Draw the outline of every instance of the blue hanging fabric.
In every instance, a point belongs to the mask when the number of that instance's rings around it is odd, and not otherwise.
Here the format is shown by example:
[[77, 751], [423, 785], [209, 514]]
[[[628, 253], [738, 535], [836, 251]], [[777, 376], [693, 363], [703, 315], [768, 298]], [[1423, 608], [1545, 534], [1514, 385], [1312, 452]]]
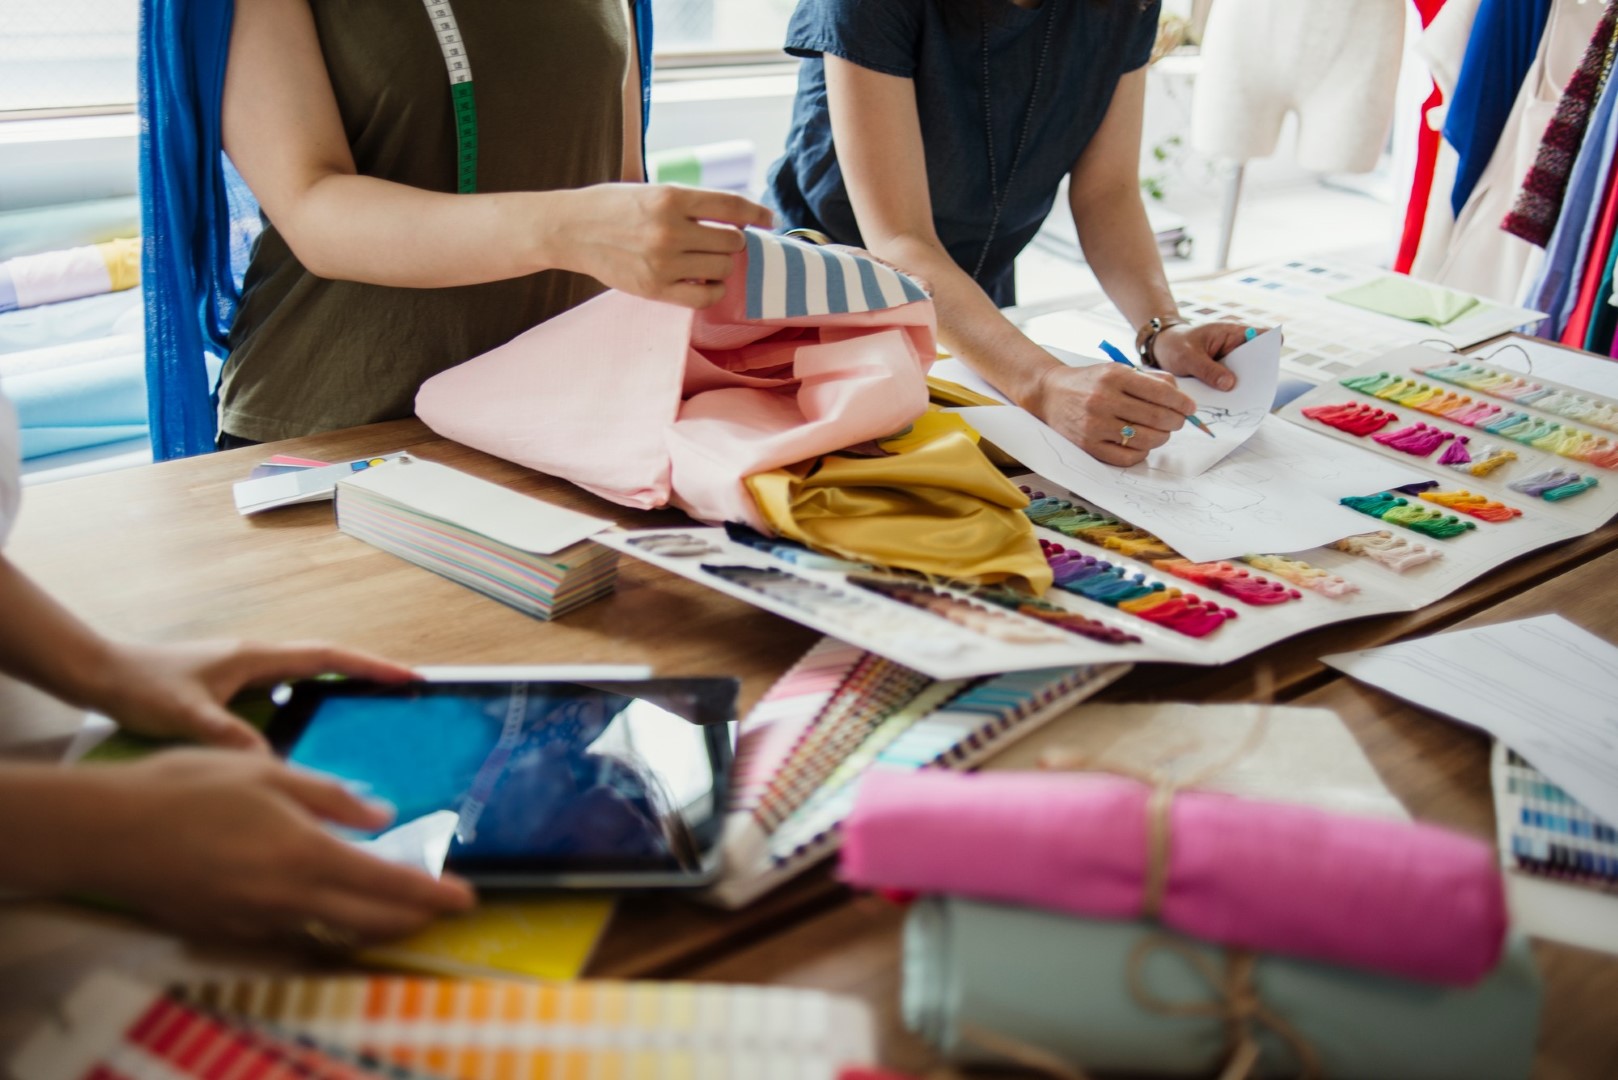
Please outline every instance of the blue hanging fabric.
[[[140, 125], [139, 169], [142, 198], [142, 278], [145, 294], [147, 396], [153, 458], [161, 461], [214, 450], [217, 424], [214, 376], [206, 356], [227, 357], [229, 332], [240, 298], [241, 277], [257, 226], [257, 205], [223, 153], [221, 121], [222, 92], [234, 7], [231, 0], [141, 0], [137, 78]], [[642, 88], [642, 152], [650, 110], [653, 30], [651, 0], [632, 0]]]

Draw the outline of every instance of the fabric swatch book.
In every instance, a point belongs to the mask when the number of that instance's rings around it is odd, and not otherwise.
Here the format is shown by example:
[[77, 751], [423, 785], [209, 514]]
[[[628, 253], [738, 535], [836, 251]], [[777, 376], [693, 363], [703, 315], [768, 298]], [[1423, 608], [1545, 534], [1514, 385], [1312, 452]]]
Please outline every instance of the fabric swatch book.
[[552, 505], [443, 465], [408, 456], [352, 475], [337, 485], [336, 510], [339, 530], [543, 620], [553, 618], [612, 591], [616, 583], [617, 554], [591, 540], [613, 523]]
[[741, 726], [724, 840], [726, 864], [723, 876], [704, 896], [723, 907], [742, 907], [838, 850], [842, 822], [851, 808], [861, 779], [874, 770], [967, 769], [1104, 688], [1127, 671], [1128, 665], [1090, 665], [941, 680], [829, 636], [820, 640], [769, 689]]
[[547, 1077], [687, 1078], [753, 1080], [763, 1077], [834, 1080], [844, 1066], [869, 1065], [876, 1058], [872, 1022], [863, 1004], [816, 991], [717, 984], [634, 982], [541, 983], [372, 977], [232, 979], [189, 986], [170, 994], [104, 971], [88, 978], [63, 1002], [58, 1018], [38, 1028], [9, 1063], [16, 1080], [206, 1080], [292, 1076], [339, 1080], [369, 1076], [429, 1076], [444, 1080], [512, 1080]]

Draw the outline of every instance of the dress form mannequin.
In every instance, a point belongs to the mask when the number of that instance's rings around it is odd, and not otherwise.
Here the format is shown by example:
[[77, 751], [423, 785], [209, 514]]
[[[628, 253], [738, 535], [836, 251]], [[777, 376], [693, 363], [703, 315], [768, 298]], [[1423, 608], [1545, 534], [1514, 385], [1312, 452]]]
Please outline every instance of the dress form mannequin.
[[1389, 135], [1402, 52], [1405, 17], [1403, 0], [1217, 0], [1212, 7], [1202, 43], [1202, 62], [1192, 112], [1192, 143], [1199, 151], [1235, 162], [1236, 174], [1227, 191], [1218, 262], [1226, 265], [1242, 168], [1249, 159], [1273, 155], [1286, 114], [1298, 115], [1297, 161], [1307, 169], [1324, 172], [1366, 172], [1374, 168]]

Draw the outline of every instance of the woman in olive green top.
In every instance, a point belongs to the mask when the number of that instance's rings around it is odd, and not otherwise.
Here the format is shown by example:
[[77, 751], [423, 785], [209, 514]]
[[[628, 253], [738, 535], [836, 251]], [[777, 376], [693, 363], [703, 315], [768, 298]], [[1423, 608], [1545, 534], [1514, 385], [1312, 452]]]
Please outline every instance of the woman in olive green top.
[[[415, 391], [427, 377], [481, 353], [608, 287], [696, 308], [716, 302], [744, 225], [770, 226], [770, 212], [738, 195], [642, 184], [640, 67], [627, 0], [479, 0], [451, 5], [445, 0], [237, 0], [224, 88], [224, 148], [261, 205], [267, 223], [251, 259], [220, 390], [222, 443], [265, 441], [411, 415]], [[457, 102], [475, 86], [475, 120], [457, 127]], [[611, 362], [609, 357], [579, 357], [579, 363]]]

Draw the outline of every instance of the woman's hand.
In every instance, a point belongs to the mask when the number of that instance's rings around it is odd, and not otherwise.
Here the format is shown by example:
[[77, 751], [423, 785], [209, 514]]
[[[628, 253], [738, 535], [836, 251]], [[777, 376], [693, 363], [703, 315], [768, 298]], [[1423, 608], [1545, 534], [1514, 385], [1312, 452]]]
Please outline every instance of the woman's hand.
[[63, 867], [44, 884], [54, 892], [88, 893], [116, 899], [190, 935], [261, 939], [303, 936], [324, 944], [355, 944], [398, 937], [417, 930], [438, 915], [467, 910], [476, 902], [470, 886], [456, 878], [435, 879], [421, 871], [384, 862], [342, 841], [322, 827], [325, 822], [369, 831], [386, 827], [392, 811], [358, 799], [334, 780], [291, 768], [270, 758], [205, 750], [173, 750], [130, 765], [86, 766], [60, 777], [59, 787], [72, 787], [42, 826], [56, 832]]
[[1218, 390], [1226, 391], [1235, 388], [1236, 378], [1219, 360], [1246, 341], [1247, 327], [1243, 324], [1219, 321], [1195, 325], [1177, 324], [1160, 331], [1153, 345], [1153, 355], [1161, 369], [1174, 375], [1193, 377]]
[[246, 749], [266, 749], [262, 734], [226, 708], [225, 704], [242, 689], [331, 673], [389, 683], [408, 681], [416, 677], [410, 669], [369, 655], [318, 643], [275, 645], [226, 641], [208, 641], [175, 645], [111, 644], [109, 661], [100, 669], [83, 703], [115, 720], [125, 729], [152, 737], [190, 739], [217, 746]]
[[711, 306], [724, 296], [723, 280], [731, 274], [732, 256], [746, 246], [741, 230], [743, 226], [772, 227], [774, 215], [760, 204], [731, 193], [675, 186], [626, 183], [597, 185], [555, 195], [565, 201], [565, 211], [546, 224], [553, 250], [546, 263], [585, 273], [608, 286], [637, 296], [698, 308]]
[[1073, 368], [1056, 362], [1044, 372], [1029, 410], [1086, 452], [1108, 464], [1127, 467], [1144, 460], [1149, 450], [1162, 446], [1196, 408], [1195, 402], [1175, 388], [1172, 377], [1149, 374], [1114, 362]]

